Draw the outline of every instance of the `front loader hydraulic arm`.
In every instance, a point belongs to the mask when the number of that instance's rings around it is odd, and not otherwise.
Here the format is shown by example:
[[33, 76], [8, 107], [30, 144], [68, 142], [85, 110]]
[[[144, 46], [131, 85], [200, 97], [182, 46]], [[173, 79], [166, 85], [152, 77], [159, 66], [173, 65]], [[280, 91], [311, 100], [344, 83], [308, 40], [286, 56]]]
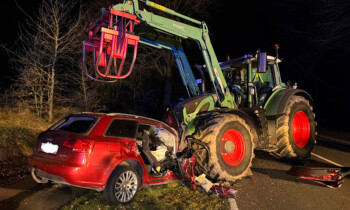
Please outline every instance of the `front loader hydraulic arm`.
[[[125, 0], [124, 2], [113, 6], [110, 10], [111, 15], [102, 17], [107, 20], [110, 18], [109, 28], [113, 32], [109, 35], [107, 31], [105, 36], [110, 40], [104, 41], [105, 37], [97, 38], [91, 38], [89, 42], [100, 41], [100, 47], [90, 43], [84, 43], [84, 54], [85, 52], [85, 46], [89, 47], [88, 50], [92, 51], [94, 55], [95, 74], [100, 77], [105, 76], [110, 79], [119, 79], [122, 70], [115, 67], [115, 77], [110, 72], [110, 67], [116, 64], [116, 58], [120, 58], [124, 64], [126, 49], [128, 44], [133, 45], [136, 49], [138, 42], [157, 48], [169, 49], [174, 55], [183, 83], [189, 91], [190, 95], [195, 96], [201, 94], [197, 83], [183, 50], [181, 43], [181, 39], [192, 39], [197, 43], [204, 59], [207, 71], [216, 95], [216, 100], [211, 103], [218, 107], [235, 108], [234, 99], [228, 88], [209, 37], [207, 25], [203, 22], [198, 21], [155, 3], [150, 1], [144, 1], [146, 5], [164, 12], [184, 19], [192, 23], [193, 25], [187, 24], [164, 17], [144, 10], [139, 10], [139, 0]], [[184, 109], [184, 114], [191, 121], [196, 117], [197, 112], [188, 114]], [[99, 65], [107, 67], [105, 73], [101, 73], [98, 68]], [[97, 33], [98, 28], [90, 26], [90, 33]], [[111, 55], [110, 61], [106, 58], [101, 60], [101, 56]], [[125, 23], [121, 28], [121, 21], [118, 15], [119, 15]], [[158, 35], [156, 36], [149, 31], [156, 31]], [[105, 53], [100, 50], [104, 47]], [[137, 51], [134, 50], [134, 58]], [[213, 100], [211, 95], [208, 99]], [[104, 22], [100, 24], [103, 27]], [[129, 70], [129, 75], [132, 69]], [[184, 122], [188, 124], [191, 122]]]
[[[136, 15], [140, 21], [148, 26], [163, 32], [166, 34], [170, 34], [183, 39], [187, 39], [189, 38], [195, 40], [199, 46], [202, 52], [204, 60], [206, 64], [211, 81], [215, 82], [215, 84], [218, 88], [219, 93], [223, 95], [226, 93], [227, 85], [222, 73], [220, 66], [212, 46], [208, 33], [208, 29], [205, 23], [201, 22], [180, 14], [174, 11], [154, 3], [150, 1], [145, 1], [146, 5], [148, 5], [167, 13], [178, 16], [191, 22], [199, 26], [196, 27], [186, 24], [167, 18], [145, 11], [139, 10], [138, 2], [137, 0], [129, 1], [124, 2], [123, 4], [118, 4], [112, 7], [113, 9], [125, 12]], [[146, 37], [143, 42], [149, 44]]]

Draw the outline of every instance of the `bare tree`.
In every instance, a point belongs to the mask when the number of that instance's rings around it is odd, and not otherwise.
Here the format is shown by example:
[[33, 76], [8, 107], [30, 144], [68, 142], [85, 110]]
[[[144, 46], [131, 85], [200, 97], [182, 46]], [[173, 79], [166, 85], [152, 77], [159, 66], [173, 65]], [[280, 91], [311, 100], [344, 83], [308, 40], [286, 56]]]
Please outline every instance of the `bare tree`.
[[[82, 14], [82, 7], [79, 2], [59, 0], [43, 0], [37, 12], [34, 16], [27, 15], [28, 18], [25, 23], [20, 29], [20, 36], [14, 51], [8, 50], [12, 55], [15, 66], [19, 71], [19, 78], [14, 87], [14, 92], [26, 92], [28, 97], [34, 100], [35, 104], [39, 104], [40, 107], [47, 106], [48, 120], [50, 123], [53, 118], [53, 111], [57, 81], [57, 75], [70, 71], [69, 67], [74, 67], [81, 48], [80, 44], [82, 39], [81, 35], [84, 29], [84, 14]], [[26, 14], [24, 10], [20, 9]], [[40, 112], [43, 110], [41, 107]]]
[[18, 106], [29, 108], [33, 110], [40, 116], [42, 115], [45, 110], [45, 105], [44, 105], [47, 89], [45, 76], [45, 72], [41, 69], [34, 65], [29, 67], [29, 66], [24, 67], [16, 83], [12, 86], [10, 90], [11, 98], [16, 102]]
[[65, 79], [65, 83], [71, 83], [69, 84], [63, 85], [63, 89], [68, 92], [62, 95], [65, 97], [62, 99], [76, 108], [81, 111], [99, 111], [105, 109], [99, 105], [99, 96], [97, 92], [97, 85], [92, 81], [86, 77], [83, 68], [82, 63], [80, 59], [78, 59], [77, 68], [74, 68], [74, 71], [69, 73]]

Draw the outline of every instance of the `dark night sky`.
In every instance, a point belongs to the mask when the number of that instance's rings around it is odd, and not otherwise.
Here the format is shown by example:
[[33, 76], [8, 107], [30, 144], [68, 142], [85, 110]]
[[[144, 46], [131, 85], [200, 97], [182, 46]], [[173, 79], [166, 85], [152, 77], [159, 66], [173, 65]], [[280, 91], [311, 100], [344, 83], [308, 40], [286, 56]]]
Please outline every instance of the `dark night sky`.
[[[11, 48], [17, 39], [18, 38], [19, 28], [20, 24], [23, 24], [27, 16], [16, 6], [16, 1], [3, 1], [2, 4], [0, 16], [2, 30], [0, 36], [0, 44], [4, 45], [8, 48]], [[0, 93], [2, 93], [5, 89], [9, 87], [16, 74], [10, 67], [8, 62], [9, 58], [7, 54], [1, 49], [0, 53], [2, 65], [1, 71], [0, 84]], [[18, 4], [30, 15], [32, 15], [40, 1], [41, 0], [33, 0], [29, 1], [23, 0], [17, 0]]]
[[287, 1], [268, 0], [264, 1], [243, 1], [234, 3], [229, 6], [222, 4], [218, 14], [211, 20], [212, 41], [219, 60], [223, 60], [227, 54], [234, 58], [251, 52], [255, 52], [259, 47], [262, 51], [266, 51], [271, 55], [275, 55], [273, 47], [274, 43], [278, 42], [280, 46], [279, 56], [284, 59], [280, 66], [283, 81], [291, 80], [298, 83], [298, 87], [310, 93], [315, 102], [314, 108], [316, 113], [316, 117], [319, 127], [328, 127], [334, 129], [340, 129], [349, 131], [348, 125], [350, 101], [350, 88], [348, 84], [350, 73], [349, 69], [350, 61], [350, 53], [348, 45], [350, 40], [350, 2], [341, 0], [303, 1], [294, 0]]
[[[299, 0], [280, 1], [280, 0], [231, 1], [230, 5], [226, 5], [228, 1], [219, 0], [217, 4], [209, 9], [211, 17], [205, 20], [208, 24], [212, 42], [216, 53], [219, 60], [224, 60], [227, 55], [233, 58], [261, 49], [271, 55], [275, 55], [273, 46], [277, 41], [280, 45], [280, 55], [284, 60], [280, 67], [283, 81], [291, 80], [298, 83], [299, 88], [303, 89], [310, 93], [315, 101], [316, 119], [321, 127], [328, 127], [349, 130], [347, 121], [350, 117], [348, 110], [350, 106], [350, 89], [348, 82], [350, 75], [349, 67], [350, 63], [349, 53], [341, 43], [348, 44], [350, 31], [350, 4], [343, 0], [320, 0], [316, 5], [315, 1], [307, 0], [303, 1]], [[23, 22], [25, 16], [17, 7], [14, 1], [4, 1], [2, 7], [1, 19], [2, 23], [1, 43], [11, 47], [17, 37], [19, 22]], [[8, 65], [8, 58], [5, 53], [1, 52], [2, 67], [0, 81], [0, 88], [1, 92], [11, 84], [10, 77], [15, 75]], [[327, 25], [327, 19], [322, 16], [324, 11], [326, 16], [328, 9], [332, 14], [332, 9], [340, 9], [345, 9], [344, 13], [340, 11], [334, 14], [339, 14], [342, 29], [338, 31], [323, 27]], [[335, 41], [335, 45], [320, 45], [317, 40], [329, 39], [329, 35], [335, 36], [345, 32], [347, 35]], [[18, 0], [19, 4], [30, 13], [35, 9], [38, 4], [39, 0], [31, 1]], [[332, 24], [337, 25], [337, 18]], [[347, 25], [345, 21], [341, 20], [348, 20]]]

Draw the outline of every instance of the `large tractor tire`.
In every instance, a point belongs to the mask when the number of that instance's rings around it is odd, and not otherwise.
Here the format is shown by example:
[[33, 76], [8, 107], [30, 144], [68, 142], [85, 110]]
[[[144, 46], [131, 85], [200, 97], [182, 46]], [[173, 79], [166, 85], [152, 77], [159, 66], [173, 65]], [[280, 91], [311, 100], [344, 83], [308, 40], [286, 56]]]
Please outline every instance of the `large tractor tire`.
[[194, 137], [199, 140], [207, 144], [210, 154], [208, 155], [206, 150], [195, 144], [195, 150], [198, 157], [197, 162], [204, 167], [198, 168], [200, 172], [206, 173], [209, 178], [220, 180], [233, 181], [252, 174], [250, 169], [254, 155], [253, 151], [254, 147], [252, 131], [248, 125], [243, 119], [236, 115], [230, 114], [220, 114], [206, 120], [200, 127], [198, 131]]
[[315, 115], [312, 110], [313, 110], [312, 106], [309, 103], [309, 101], [302, 97], [298, 96], [294, 96], [290, 98], [286, 108], [285, 107], [285, 112], [282, 116], [278, 117], [276, 123], [277, 129], [276, 133], [277, 137], [277, 145], [278, 149], [277, 152], [280, 157], [291, 157], [304, 158], [310, 156], [311, 151], [312, 152], [315, 141]]

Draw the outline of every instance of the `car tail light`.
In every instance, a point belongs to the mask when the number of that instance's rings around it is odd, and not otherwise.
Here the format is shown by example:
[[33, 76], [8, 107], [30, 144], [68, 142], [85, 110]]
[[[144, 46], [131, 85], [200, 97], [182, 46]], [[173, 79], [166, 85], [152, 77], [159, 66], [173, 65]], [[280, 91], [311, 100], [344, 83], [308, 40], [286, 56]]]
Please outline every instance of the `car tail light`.
[[75, 152], [83, 152], [87, 153], [91, 152], [94, 146], [95, 142], [87, 140], [78, 140], [75, 144], [75, 140], [66, 140], [63, 145], [69, 148], [73, 148], [72, 151]]
[[69, 148], [73, 148], [75, 144], [75, 140], [66, 140], [63, 144], [63, 146], [65, 146]]

